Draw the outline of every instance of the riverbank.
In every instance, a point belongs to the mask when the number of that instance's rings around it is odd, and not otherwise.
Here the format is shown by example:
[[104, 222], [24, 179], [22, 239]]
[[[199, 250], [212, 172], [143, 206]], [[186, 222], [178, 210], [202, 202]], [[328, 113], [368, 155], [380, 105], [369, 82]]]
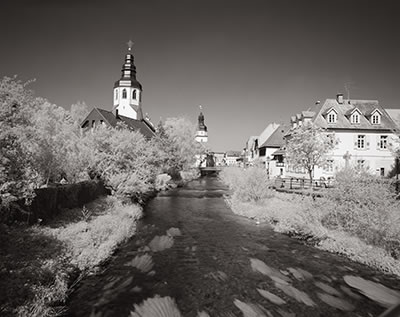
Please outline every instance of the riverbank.
[[359, 238], [339, 229], [333, 230], [324, 226], [322, 219], [324, 215], [320, 201], [307, 197], [292, 194], [275, 192], [273, 196], [256, 202], [243, 202], [233, 196], [225, 198], [234, 213], [253, 219], [256, 223], [267, 222], [273, 227], [274, 231], [284, 233], [292, 237], [302, 240], [320, 249], [345, 256], [354, 261], [365, 264], [388, 274], [393, 274], [400, 277], [400, 261], [392, 256], [388, 251], [383, 248], [369, 244]]
[[101, 263], [107, 260], [119, 244], [131, 237], [135, 234], [137, 220], [142, 216], [142, 207], [133, 204], [125, 205], [113, 197], [107, 196], [98, 199], [81, 208], [65, 210], [57, 218], [45, 225], [39, 225], [29, 226], [20, 224], [12, 226], [0, 225], [0, 242], [2, 246], [0, 256], [0, 311], [2, 316], [24, 316], [36, 317], [58, 316], [64, 312], [64, 304], [75, 283], [84, 275], [94, 270]]

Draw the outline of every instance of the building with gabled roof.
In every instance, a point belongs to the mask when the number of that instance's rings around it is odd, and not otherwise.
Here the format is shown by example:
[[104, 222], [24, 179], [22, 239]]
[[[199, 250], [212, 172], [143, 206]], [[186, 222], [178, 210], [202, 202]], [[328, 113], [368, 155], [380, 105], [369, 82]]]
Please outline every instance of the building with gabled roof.
[[[390, 149], [391, 141], [396, 137], [394, 133], [397, 127], [395, 122], [385, 109], [381, 106], [377, 100], [366, 100], [344, 99], [342, 94], [338, 94], [335, 99], [328, 99], [323, 103], [317, 103], [311, 108], [291, 118], [291, 127], [285, 135], [285, 138], [290, 138], [291, 130], [301, 125], [310, 122], [319, 127], [326, 129], [326, 133], [334, 133], [337, 141], [334, 150], [330, 153], [327, 163], [323, 166], [315, 169], [314, 178], [325, 177], [323, 178], [333, 177], [336, 171], [347, 165], [361, 169], [365, 169], [372, 173], [377, 175], [386, 176], [391, 169], [394, 163], [394, 158]], [[295, 169], [290, 166], [290, 162], [286, 162], [286, 175], [296, 177], [308, 177], [304, 170]]]
[[115, 127], [120, 123], [125, 124], [128, 129], [139, 132], [147, 138], [152, 138], [155, 134], [155, 127], [147, 116], [143, 117], [142, 106], [142, 86], [136, 78], [136, 68], [134, 62], [134, 58], [130, 51], [133, 43], [131, 41], [128, 43], [129, 49], [128, 47], [129, 52], [125, 56], [125, 60], [123, 65], [121, 78], [115, 82], [113, 90], [113, 102], [112, 111], [105, 110], [100, 108], [94, 108], [81, 123], [81, 128], [84, 130], [92, 130], [101, 125]]

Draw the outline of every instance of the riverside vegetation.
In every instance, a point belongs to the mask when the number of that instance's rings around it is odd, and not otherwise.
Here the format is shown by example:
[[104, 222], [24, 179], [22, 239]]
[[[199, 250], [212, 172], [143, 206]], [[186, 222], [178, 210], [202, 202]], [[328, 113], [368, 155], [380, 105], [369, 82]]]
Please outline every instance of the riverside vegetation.
[[[133, 202], [143, 202], [143, 197], [150, 191], [168, 188], [173, 180], [175, 184], [196, 177], [196, 173], [191, 169], [195, 161], [195, 155], [203, 150], [195, 140], [195, 127], [187, 118], [170, 118], [159, 124], [155, 138], [148, 140], [137, 132], [128, 130], [125, 126], [109, 127], [99, 127], [92, 133], [81, 133], [80, 123], [89, 111], [85, 103], [79, 102], [67, 110], [35, 95], [28, 87], [30, 82], [24, 83], [15, 78], [4, 77], [0, 82], [0, 240], [2, 247], [0, 251], [0, 315], [5, 316], [59, 316], [63, 311], [66, 298], [73, 285], [73, 281], [93, 270], [110, 256], [119, 244], [135, 234], [136, 224], [142, 213], [141, 207]], [[83, 207], [65, 211], [58, 217], [40, 222], [33, 226], [21, 223], [11, 223], [14, 211], [23, 201], [27, 206], [31, 203], [38, 188], [50, 186], [65, 178], [69, 184], [93, 178], [100, 179], [112, 193], [112, 197], [101, 198]]]
[[248, 169], [232, 168], [226, 168], [221, 172], [220, 177], [230, 188], [232, 194], [227, 200], [230, 206], [235, 213], [260, 221], [269, 222], [275, 230], [305, 240], [321, 249], [344, 255], [355, 261], [366, 264], [387, 273], [400, 276], [400, 217], [398, 213], [400, 209], [400, 201], [396, 195], [393, 184], [388, 180], [383, 180], [364, 172], [351, 169], [343, 170], [337, 174], [335, 188], [324, 190], [322, 198], [275, 192], [273, 188], [273, 182], [269, 180], [265, 170], [256, 166]]

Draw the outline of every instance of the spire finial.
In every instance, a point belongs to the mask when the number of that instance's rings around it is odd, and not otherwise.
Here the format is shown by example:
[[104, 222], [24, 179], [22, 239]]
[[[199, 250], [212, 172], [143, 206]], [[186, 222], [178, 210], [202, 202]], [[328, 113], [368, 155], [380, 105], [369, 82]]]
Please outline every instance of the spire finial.
[[135, 43], [131, 40], [130, 40], [126, 43], [128, 46], [128, 51], [131, 51], [134, 44]]

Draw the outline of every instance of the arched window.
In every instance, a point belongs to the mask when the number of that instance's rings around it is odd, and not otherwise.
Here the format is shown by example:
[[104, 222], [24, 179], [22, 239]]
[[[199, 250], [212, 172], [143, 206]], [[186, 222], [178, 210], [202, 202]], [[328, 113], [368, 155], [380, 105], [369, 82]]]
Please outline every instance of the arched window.
[[115, 92], [115, 98], [117, 101], [118, 97], [118, 89], [116, 89]]
[[137, 96], [136, 95], [136, 90], [137, 89], [133, 90], [132, 95], [132, 99], [135, 100], [136, 100]]
[[126, 89], [123, 89], [122, 94], [122, 98], [125, 99], [127, 98], [127, 93]]

